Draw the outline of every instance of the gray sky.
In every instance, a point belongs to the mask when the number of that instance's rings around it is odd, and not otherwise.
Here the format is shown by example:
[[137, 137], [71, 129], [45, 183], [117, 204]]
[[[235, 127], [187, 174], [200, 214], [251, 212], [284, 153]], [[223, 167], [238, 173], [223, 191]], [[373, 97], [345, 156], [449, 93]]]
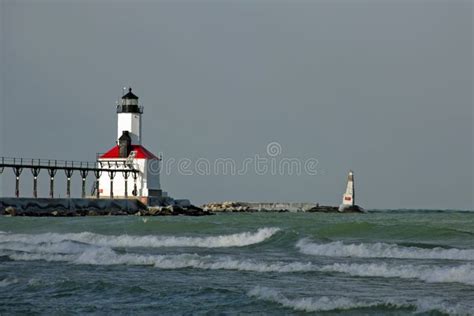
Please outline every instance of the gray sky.
[[[232, 158], [239, 164], [247, 157], [265, 156], [267, 143], [278, 142], [283, 149], [279, 158], [318, 159], [317, 175], [257, 175], [254, 171], [243, 175], [184, 176], [175, 171], [162, 177], [162, 187], [173, 196], [190, 198], [195, 203], [228, 200], [261, 201], [311, 201], [336, 205], [340, 203], [348, 169], [355, 170], [358, 203], [368, 208], [452, 208], [473, 209], [473, 3], [469, 1], [157, 1], [20, 1], [0, 0], [1, 103], [0, 156], [14, 156], [85, 160], [95, 160], [95, 152], [103, 152], [114, 145], [116, 134], [115, 102], [123, 86], [131, 85], [145, 107], [143, 137], [146, 148], [167, 158], [209, 159]], [[7, 196], [13, 195], [13, 171], [7, 170], [2, 176], [1, 194]], [[22, 193], [31, 197], [31, 174], [22, 175]], [[42, 173], [40, 194], [47, 195], [47, 176]], [[79, 188], [79, 176], [75, 174], [75, 193]], [[62, 178], [58, 177], [58, 191], [63, 190]]]

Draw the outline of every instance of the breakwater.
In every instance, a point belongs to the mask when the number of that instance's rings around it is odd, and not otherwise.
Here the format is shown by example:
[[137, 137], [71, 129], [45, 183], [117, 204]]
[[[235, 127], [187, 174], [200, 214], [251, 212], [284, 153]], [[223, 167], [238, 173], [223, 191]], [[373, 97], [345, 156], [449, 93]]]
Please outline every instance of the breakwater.
[[174, 205], [149, 207], [137, 199], [111, 199], [83, 198], [4, 198], [0, 198], [0, 215], [19, 216], [33, 216], [37, 217], [44, 216], [72, 217], [77, 216], [135, 215], [140, 216], [168, 216], [183, 215], [194, 216], [211, 215], [211, 213], [193, 205]]
[[[202, 205], [201, 207], [205, 210], [218, 213], [221, 212], [229, 212], [233, 213], [238, 212], [290, 212], [294, 213], [301, 212], [339, 212], [339, 208], [334, 206], [328, 206], [320, 205], [317, 203], [293, 202], [242, 202], [226, 201], [224, 202], [215, 202]], [[357, 210], [346, 210], [345, 212], [361, 212]]]

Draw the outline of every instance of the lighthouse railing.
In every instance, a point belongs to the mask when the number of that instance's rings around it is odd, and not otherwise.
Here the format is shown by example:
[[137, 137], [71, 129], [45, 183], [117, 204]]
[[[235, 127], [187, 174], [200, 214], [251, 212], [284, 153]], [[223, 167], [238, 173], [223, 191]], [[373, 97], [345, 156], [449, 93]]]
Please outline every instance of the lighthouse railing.
[[116, 111], [118, 113], [134, 113], [139, 112], [137, 113], [143, 114], [144, 107], [143, 106], [124, 104], [119, 104], [118, 106], [117, 104]]
[[[11, 157], [0, 157], [0, 168], [7, 167], [40, 168], [49, 169], [49, 168], [58, 169], [90, 170], [100, 169], [105, 170], [113, 169], [117, 170], [118, 165], [113, 168], [106, 165], [102, 166], [98, 166], [97, 162], [86, 161], [64, 160], [51, 159], [33, 158]], [[127, 170], [133, 169], [130, 165], [126, 164], [121, 164], [120, 167]]]

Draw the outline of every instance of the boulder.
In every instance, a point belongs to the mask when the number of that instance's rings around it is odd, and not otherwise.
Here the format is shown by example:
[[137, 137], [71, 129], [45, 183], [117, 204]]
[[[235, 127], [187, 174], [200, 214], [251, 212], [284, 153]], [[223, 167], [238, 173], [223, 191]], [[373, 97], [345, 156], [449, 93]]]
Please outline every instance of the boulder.
[[10, 206], [8, 207], [6, 207], [5, 210], [5, 215], [16, 216], [16, 209], [14, 207]]

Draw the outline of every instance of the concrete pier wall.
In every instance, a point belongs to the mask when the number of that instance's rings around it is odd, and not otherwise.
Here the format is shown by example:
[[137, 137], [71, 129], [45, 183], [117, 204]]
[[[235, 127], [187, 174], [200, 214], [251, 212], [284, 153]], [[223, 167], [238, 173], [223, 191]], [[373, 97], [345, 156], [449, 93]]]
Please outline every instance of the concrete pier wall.
[[106, 199], [84, 198], [70, 198], [72, 199], [62, 198], [0, 198], [0, 215], [29, 216], [74, 216], [97, 215], [125, 215], [134, 214], [142, 210], [146, 210], [147, 206], [137, 199]]

